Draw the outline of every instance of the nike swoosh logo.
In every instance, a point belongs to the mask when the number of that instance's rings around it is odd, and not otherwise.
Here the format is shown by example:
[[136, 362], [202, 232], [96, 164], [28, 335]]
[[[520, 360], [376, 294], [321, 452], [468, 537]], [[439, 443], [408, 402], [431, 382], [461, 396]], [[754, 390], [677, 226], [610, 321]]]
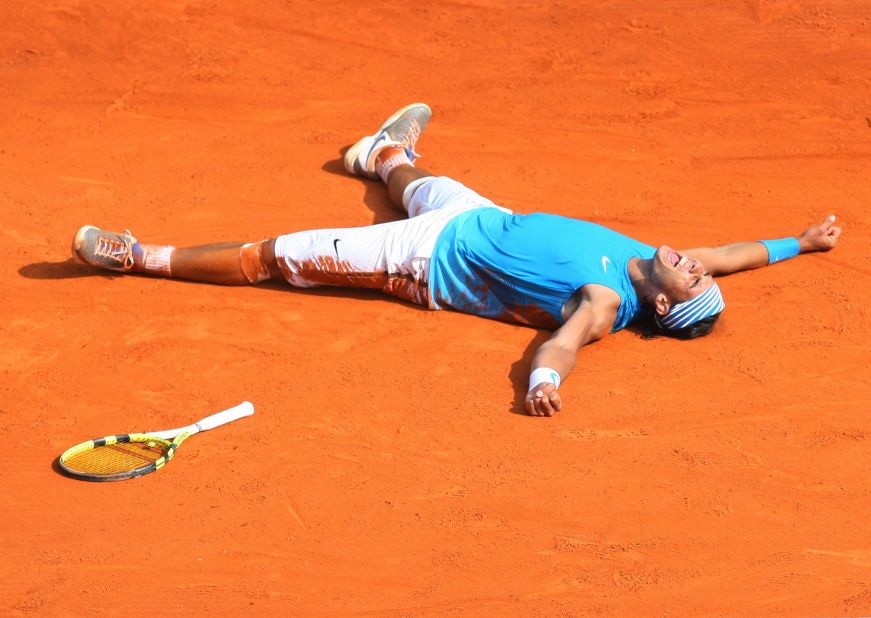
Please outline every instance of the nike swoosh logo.
[[334, 248], [335, 254], [336, 252], [336, 257], [339, 258], [338, 247], [338, 243], [339, 243], [341, 239], [337, 238], [333, 241]]
[[388, 137], [386, 133], [381, 132], [377, 139], [373, 141], [373, 142], [367, 154], [366, 160], [367, 162], [369, 158], [381, 142], [387, 141]]
[[609, 257], [607, 256], [602, 256], [602, 264], [604, 272], [607, 273], [607, 266], [611, 261]]

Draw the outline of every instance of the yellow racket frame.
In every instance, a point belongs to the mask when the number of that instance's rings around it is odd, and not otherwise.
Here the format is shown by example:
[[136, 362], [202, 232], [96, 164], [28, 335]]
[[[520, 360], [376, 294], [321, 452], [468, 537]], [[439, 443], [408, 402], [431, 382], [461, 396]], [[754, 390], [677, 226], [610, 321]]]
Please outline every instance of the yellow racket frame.
[[[153, 435], [141, 433], [108, 436], [87, 441], [72, 447], [63, 453], [59, 459], [59, 465], [66, 474], [78, 478], [94, 481], [112, 481], [132, 478], [153, 472], [163, 467], [173, 456], [178, 446], [192, 434], [188, 433], [183, 433], [175, 437], [171, 442]], [[161, 445], [166, 448], [165, 454], [152, 462], [131, 470], [113, 473], [89, 473], [72, 467], [67, 463], [77, 456], [100, 447], [124, 443], [144, 443], [153, 442]]]

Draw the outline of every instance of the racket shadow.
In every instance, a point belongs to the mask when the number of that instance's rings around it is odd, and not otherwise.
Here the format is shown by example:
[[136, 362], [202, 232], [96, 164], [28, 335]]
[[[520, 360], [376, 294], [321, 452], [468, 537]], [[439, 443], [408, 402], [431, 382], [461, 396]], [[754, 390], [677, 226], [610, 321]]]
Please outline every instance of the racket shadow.
[[84, 479], [77, 479], [76, 477], [69, 474], [64, 471], [60, 464], [60, 454], [59, 456], [54, 457], [51, 463], [51, 467], [52, 471], [61, 476], [71, 479], [80, 480]]

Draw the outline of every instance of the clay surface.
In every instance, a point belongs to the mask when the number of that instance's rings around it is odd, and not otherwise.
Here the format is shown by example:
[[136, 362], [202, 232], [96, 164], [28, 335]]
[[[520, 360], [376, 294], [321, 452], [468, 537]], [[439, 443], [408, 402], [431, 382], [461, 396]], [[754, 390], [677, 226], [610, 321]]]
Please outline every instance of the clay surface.
[[[0, 614], [81, 615], [99, 611], [323, 616], [556, 615], [868, 615], [871, 611], [870, 343], [871, 18], [862, 0], [672, 2], [572, 1], [264, 2], [51, 0], [0, 4], [0, 275], [0, 434], [6, 439], [0, 478]], [[594, 220], [649, 243], [679, 248], [794, 235], [833, 212], [845, 231], [837, 249], [719, 280], [729, 307], [712, 335], [700, 341], [645, 340], [625, 330], [581, 351], [576, 370], [560, 389], [566, 409], [550, 420], [521, 413], [531, 355], [549, 333], [446, 311], [434, 313], [373, 291], [298, 291], [279, 284], [235, 288], [102, 273], [68, 262], [70, 241], [81, 224], [131, 231], [143, 241], [181, 246], [221, 241], [255, 241], [302, 229], [362, 225], [396, 219], [382, 184], [345, 175], [340, 153], [397, 108], [417, 100], [431, 104], [435, 115], [418, 145], [420, 167], [453, 177], [517, 212], [544, 211]], [[66, 447], [93, 436], [179, 426], [247, 399], [255, 403], [255, 416], [190, 439], [165, 469], [134, 481], [93, 485], [62, 477], [52, 462]]]

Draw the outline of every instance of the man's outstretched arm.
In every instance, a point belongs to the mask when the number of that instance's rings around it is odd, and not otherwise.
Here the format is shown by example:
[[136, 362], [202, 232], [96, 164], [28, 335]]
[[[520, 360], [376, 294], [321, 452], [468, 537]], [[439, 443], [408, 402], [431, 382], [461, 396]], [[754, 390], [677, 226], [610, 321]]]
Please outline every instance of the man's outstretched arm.
[[560, 329], [554, 332], [553, 336], [540, 346], [533, 357], [530, 380], [530, 388], [527, 394], [525, 403], [527, 411], [534, 416], [551, 416], [562, 408], [562, 402], [557, 390], [561, 381], [566, 378], [575, 366], [577, 354], [581, 347], [603, 337], [611, 331], [619, 308], [620, 298], [614, 291], [602, 286], [590, 284], [581, 288], [581, 296], [579, 306]]
[[[717, 247], [687, 249], [680, 252], [700, 261], [711, 275], [724, 275], [767, 265], [795, 255], [789, 249], [797, 249], [801, 253], [830, 250], [835, 246], [842, 231], [840, 227], [834, 225], [835, 215], [830, 215], [821, 224], [812, 226], [796, 237], [773, 241], [779, 245], [769, 245], [770, 241], [762, 242], [758, 241], [734, 243]], [[771, 246], [783, 248], [787, 253], [781, 256], [772, 255], [770, 251]]]

